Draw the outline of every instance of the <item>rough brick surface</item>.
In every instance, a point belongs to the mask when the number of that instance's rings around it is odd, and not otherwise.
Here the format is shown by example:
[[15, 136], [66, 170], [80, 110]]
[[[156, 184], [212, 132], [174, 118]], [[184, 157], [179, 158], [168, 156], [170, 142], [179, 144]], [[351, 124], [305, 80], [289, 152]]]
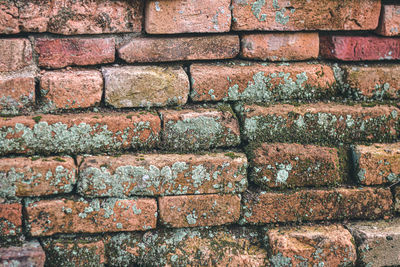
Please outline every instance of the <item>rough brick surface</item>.
[[82, 198], [78, 200], [62, 199], [58, 199], [34, 201], [27, 203], [26, 207], [27, 215], [27, 224], [29, 231], [32, 236], [47, 236], [59, 233], [95, 233], [106, 232], [129, 231], [140, 231], [155, 228], [157, 217], [157, 202], [153, 199], [116, 199], [112, 198], [104, 199], [98, 199], [87, 201]]
[[221, 227], [214, 227], [209, 229], [205, 228], [185, 229], [173, 229], [149, 231], [143, 234], [133, 233], [124, 233], [113, 236], [107, 247], [107, 251], [109, 263], [113, 266], [126, 266], [133, 263], [154, 266], [261, 266], [268, 266], [267, 251], [263, 244], [263, 237], [256, 229], [240, 227], [231, 228]]
[[246, 62], [232, 62], [224, 64], [209, 64], [205, 63], [197, 64], [192, 64], [190, 68], [193, 89], [191, 93], [191, 98], [195, 101], [224, 101], [241, 100], [261, 102], [268, 102], [280, 100], [299, 99], [314, 99], [332, 95], [334, 90], [331, 87], [335, 81], [333, 70], [330, 66], [318, 64], [297, 63], [287, 64], [262, 64]]
[[228, 224], [238, 221], [240, 214], [240, 196], [234, 195], [201, 195], [197, 196], [189, 195], [187, 196], [170, 196], [160, 197], [158, 201], [159, 202], [160, 218], [161, 222], [169, 227], [179, 228], [180, 227], [188, 227], [207, 226]]
[[133, 195], [143, 195], [147, 196], [160, 195], [208, 194], [217, 193], [233, 193], [242, 192], [246, 189], [247, 183], [246, 170], [247, 164], [247, 160], [244, 154], [230, 152], [225, 155], [221, 153], [216, 154], [202, 155], [189, 154], [185, 155], [169, 154], [123, 155], [118, 157], [100, 156], [86, 157], [80, 167], [80, 179], [78, 187], [78, 191], [82, 194], [93, 197], [114, 196], [121, 197]]
[[400, 219], [398, 218], [389, 221], [365, 222], [358, 222], [347, 225], [347, 227], [351, 232], [355, 238], [358, 249], [359, 257], [361, 265], [366, 266], [398, 266], [400, 263]]
[[373, 185], [397, 182], [400, 178], [400, 143], [393, 144], [375, 144], [370, 146], [358, 145], [352, 148], [354, 168], [358, 180], [361, 184], [368, 185]]
[[34, 103], [35, 87], [35, 74], [31, 71], [14, 74], [0, 74], [0, 114], [8, 114], [15, 115], [23, 111], [28, 110], [32, 107]]
[[257, 193], [249, 192], [244, 198], [243, 205], [242, 223], [246, 223], [256, 224], [282, 222], [303, 221], [355, 219], [374, 219], [381, 218], [390, 213], [392, 206], [392, 195], [389, 189], [376, 189], [372, 188], [356, 189], [350, 189], [340, 188], [332, 190], [304, 190], [293, 192], [281, 193], [263, 192]]
[[103, 78], [100, 72], [96, 70], [73, 70], [69, 71], [50, 71], [46, 72], [41, 76], [40, 85], [41, 94], [45, 106], [41, 108], [46, 111], [51, 110], [61, 109], [84, 108], [96, 105], [100, 103], [103, 91]]
[[396, 212], [400, 213], [400, 186], [396, 186], [394, 190], [394, 199], [395, 203], [394, 207]]
[[269, 33], [265, 34], [247, 34], [243, 35], [241, 40], [242, 46], [241, 56], [245, 58], [262, 60], [275, 61], [307, 60], [318, 58], [319, 52], [319, 37], [318, 33]]
[[400, 38], [394, 38], [371, 36], [346, 36], [333, 35], [329, 36], [320, 36], [320, 53], [321, 57], [329, 59], [335, 59], [345, 61], [389, 60], [393, 60], [400, 59]]
[[37, 241], [31, 241], [22, 244], [21, 246], [13, 246], [0, 248], [0, 266], [8, 267], [9, 266], [28, 266], [43, 267], [45, 263], [46, 256], [39, 242]]
[[22, 231], [22, 205], [19, 203], [1, 203], [4, 200], [0, 199], [0, 239], [3, 237], [8, 236], [14, 236], [21, 233]]
[[384, 65], [380, 64], [378, 65], [361, 66], [357, 65], [341, 65], [340, 68], [343, 75], [343, 85], [346, 94], [359, 98], [370, 98], [379, 100], [384, 99], [400, 99], [400, 65], [396, 64], [386, 64]]
[[303, 226], [299, 228], [287, 228], [271, 229], [268, 233], [269, 244], [273, 253], [270, 260], [273, 266], [283, 266], [278, 264], [284, 262], [284, 266], [350, 266], [354, 265], [357, 257], [356, 250], [352, 236], [342, 225], [331, 225], [329, 226]]
[[386, 36], [399, 36], [400, 34], [400, 5], [384, 5], [382, 9], [379, 26], [376, 31], [378, 34]]
[[253, 105], [238, 106], [243, 115], [243, 134], [247, 140], [257, 142], [261, 141], [311, 143], [336, 143], [343, 142], [350, 143], [356, 141], [392, 141], [396, 139], [398, 135], [399, 119], [400, 110], [391, 106], [381, 105], [377, 105], [373, 107], [363, 107], [359, 105], [350, 106], [346, 105], [327, 103], [316, 103], [297, 106], [284, 104], [265, 107]]
[[40, 38], [36, 40], [35, 49], [39, 56], [38, 60], [39, 66], [47, 68], [62, 68], [67, 66], [82, 65], [93, 65], [113, 62], [115, 58], [115, 44], [113, 38], [66, 38], [62, 39], [58, 38], [57, 39], [49, 38]]
[[43, 248], [46, 252], [47, 258], [46, 257], [47, 262], [54, 264], [56, 263], [62, 266], [70, 267], [79, 266], [86, 266], [91, 267], [104, 266], [106, 261], [105, 256], [105, 245], [103, 240], [97, 240], [94, 238], [76, 238], [70, 239], [54, 238], [47, 238], [42, 240]]
[[78, 0], [69, 0], [65, 1], [52, 0], [48, 1], [2, 1], [0, 4], [0, 33], [11, 34], [22, 32], [49, 32], [66, 35], [83, 34], [115, 33], [120, 32], [141, 32], [141, 27], [143, 2], [139, 0], [127, 1], [118, 0], [114, 1], [108, 1], [96, 0], [92, 1]]
[[164, 37], [156, 38], [134, 38], [120, 48], [118, 50], [119, 57], [129, 63], [140, 62], [155, 62], [170, 61], [193, 60], [201, 60], [220, 59], [233, 58], [238, 54], [240, 49], [239, 38], [237, 35], [215, 35], [211, 36], [187, 37], [178, 37], [168, 38]]
[[77, 170], [73, 158], [69, 157], [61, 157], [41, 158], [37, 157], [25, 158], [18, 157], [20, 158], [4, 158], [0, 160], [0, 197], [5, 197], [9, 198], [14, 197], [50, 195], [60, 193], [67, 193], [71, 192], [76, 181]]
[[32, 45], [28, 39], [18, 38], [13, 38], [11, 39], [0, 39], [0, 72], [21, 70], [21, 69], [32, 64], [33, 63], [32, 52]]
[[127, 107], [148, 107], [155, 106], [182, 105], [186, 103], [190, 88], [188, 76], [182, 68], [177, 66], [166, 67], [158, 66], [126, 66], [122, 67], [106, 67], [102, 69], [105, 81], [105, 99], [106, 103], [118, 108]]
[[233, 21], [232, 30], [239, 30], [293, 31], [310, 30], [372, 30], [377, 27], [382, 3], [378, 0], [359, 0], [346, 2], [333, 0], [322, 1], [318, 0], [298, 1], [283, 1], [269, 0], [265, 1], [253, 0], [246, 1], [238, 0], [232, 0], [233, 9], [232, 11]]
[[230, 0], [208, 0], [198, 1], [194, 0], [184, 1], [179, 0], [161, 1], [150, 0], [146, 2], [145, 14], [145, 29], [148, 34], [167, 34], [193, 32], [229, 32], [231, 23]]
[[339, 174], [339, 161], [337, 151], [335, 148], [322, 147], [310, 145], [278, 143], [272, 144], [264, 143], [253, 150], [253, 161], [251, 161], [252, 171], [252, 179], [259, 185], [264, 188], [273, 187], [291, 187], [314, 186], [332, 185], [341, 181]]
[[226, 109], [206, 109], [202, 108], [179, 110], [164, 110], [160, 111], [163, 121], [163, 144], [164, 148], [174, 151], [190, 151], [204, 149], [204, 150], [212, 148], [237, 146], [240, 142], [240, 137], [238, 121], [228, 106]]
[[115, 112], [113, 113], [95, 113], [56, 115], [22, 116], [11, 118], [5, 118], [0, 121], [0, 154], [19, 153], [42, 153], [46, 154], [55, 153], [86, 153], [100, 151], [113, 151], [131, 148], [145, 148], [154, 147], [158, 141], [160, 129], [160, 118], [156, 115], [146, 112], [140, 112], [119, 113]]

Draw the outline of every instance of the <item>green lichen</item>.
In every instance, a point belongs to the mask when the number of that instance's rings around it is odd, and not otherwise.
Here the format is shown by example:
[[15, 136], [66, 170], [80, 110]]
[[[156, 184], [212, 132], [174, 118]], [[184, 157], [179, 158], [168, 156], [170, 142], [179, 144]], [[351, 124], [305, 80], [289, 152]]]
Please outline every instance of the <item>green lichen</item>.
[[252, 5], [251, 10], [254, 16], [260, 21], [265, 21], [267, 16], [266, 14], [262, 14], [262, 8], [263, 8], [265, 4], [265, 0], [255, 0]]

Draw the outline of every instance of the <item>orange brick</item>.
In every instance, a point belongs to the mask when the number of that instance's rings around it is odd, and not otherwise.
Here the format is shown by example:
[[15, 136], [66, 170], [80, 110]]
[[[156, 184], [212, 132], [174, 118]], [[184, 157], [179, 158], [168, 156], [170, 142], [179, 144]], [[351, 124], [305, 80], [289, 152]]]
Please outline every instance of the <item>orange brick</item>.
[[160, 217], [161, 222], [169, 227], [174, 227], [176, 228], [185, 227], [210, 226], [228, 224], [236, 222], [239, 218], [240, 214], [240, 196], [232, 195], [201, 195], [197, 196], [190, 195], [186, 196], [170, 196], [160, 197], [158, 200], [159, 203]]
[[283, 64], [271, 63], [262, 64], [238, 61], [240, 62], [234, 62], [219, 64], [206, 63], [192, 64], [190, 70], [192, 81], [192, 87], [191, 98], [195, 101], [227, 101], [240, 100], [260, 102], [272, 102], [280, 100], [299, 99], [313, 99], [325, 97], [333, 94], [332, 86], [335, 82], [334, 74], [332, 69], [329, 65], [300, 63]]
[[96, 70], [74, 70], [72, 71], [51, 71], [45, 72], [41, 78], [40, 84], [42, 97], [45, 103], [42, 109], [47, 110], [80, 108], [84, 108], [96, 105], [100, 103], [103, 91], [103, 78], [100, 72]]
[[352, 148], [353, 160], [355, 165], [354, 168], [359, 183], [366, 185], [375, 185], [387, 183], [393, 183], [400, 180], [400, 143], [396, 143], [394, 144], [374, 144], [370, 146], [358, 145]]
[[267, 33], [265, 34], [247, 34], [243, 35], [241, 40], [242, 46], [241, 56], [245, 58], [273, 61], [309, 60], [318, 58], [319, 52], [319, 37], [318, 33]]
[[232, 5], [233, 7], [232, 11], [233, 21], [232, 30], [239, 30], [293, 31], [310, 30], [373, 30], [377, 28], [381, 7], [381, 0], [360, 0], [343, 3], [342, 1], [331, 0], [325, 1], [316, 0], [300, 1], [281, 1], [269, 0], [265, 1], [251, 0], [247, 1], [237, 0], [233, 0]]
[[30, 43], [29, 39], [15, 38], [10, 39], [0, 39], [0, 72], [10, 71], [14, 71], [19, 70], [32, 64], [33, 64], [32, 49], [31, 43]]
[[22, 205], [19, 203], [1, 203], [4, 199], [0, 199], [0, 239], [2, 238], [1, 237], [10, 236], [14, 236], [20, 234], [22, 231]]
[[96, 199], [88, 201], [81, 198], [77, 200], [67, 199], [58, 199], [35, 201], [27, 203], [26, 207], [27, 215], [27, 222], [29, 231], [32, 236], [47, 236], [59, 233], [96, 233], [107, 232], [130, 231], [140, 231], [155, 228], [157, 219], [157, 204], [155, 199]]
[[376, 31], [378, 34], [386, 36], [399, 36], [400, 34], [400, 5], [384, 5], [382, 9], [382, 11], [379, 25]]
[[392, 204], [392, 196], [390, 189], [374, 188], [352, 189], [340, 188], [332, 190], [304, 190], [293, 192], [281, 193], [263, 192], [257, 193], [249, 192], [244, 198], [243, 204], [242, 223], [259, 224], [281, 222], [297, 222], [308, 221], [354, 219], [377, 219], [383, 217], [391, 212]]
[[119, 57], [129, 63], [140, 62], [155, 62], [170, 61], [193, 60], [201, 60], [220, 59], [233, 58], [238, 54], [240, 49], [239, 38], [237, 35], [213, 35], [211, 36], [185, 37], [177, 37], [169, 38], [165, 37], [147, 38], [134, 38], [118, 49]]
[[215, 193], [232, 193], [243, 192], [247, 186], [246, 172], [247, 160], [244, 154], [231, 152], [224, 155], [223, 153], [202, 155], [190, 154], [181, 155], [175, 154], [122, 155], [117, 157], [103, 156], [96, 156], [86, 157], [80, 167], [80, 180], [78, 186], [78, 191], [82, 194], [94, 197], [101, 197], [108, 196], [121, 197], [135, 195], [149, 196], [158, 195], [210, 194]]
[[177, 0], [161, 1], [151, 0], [146, 2], [145, 13], [145, 29], [148, 34], [167, 34], [193, 32], [226, 32], [230, 31], [231, 19], [230, 4], [230, 0], [214, 0], [192, 1], [183, 1]]

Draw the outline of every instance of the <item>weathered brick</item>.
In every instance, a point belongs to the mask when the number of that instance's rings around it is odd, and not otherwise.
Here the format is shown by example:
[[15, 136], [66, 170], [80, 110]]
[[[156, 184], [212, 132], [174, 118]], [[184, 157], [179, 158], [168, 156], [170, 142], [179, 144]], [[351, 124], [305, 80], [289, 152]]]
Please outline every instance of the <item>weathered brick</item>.
[[28, 71], [26, 72], [17, 73], [11, 74], [0, 74], [0, 113], [8, 115], [15, 115], [23, 111], [28, 110], [34, 105], [35, 85], [35, 73]]
[[34, 201], [26, 203], [27, 221], [27, 226], [29, 231], [32, 236], [47, 236], [59, 233], [94, 233], [107, 232], [130, 231], [140, 231], [155, 228], [157, 219], [157, 204], [155, 199], [117, 199], [113, 198], [101, 199], [96, 199], [88, 201], [82, 198], [77, 200], [69, 199], [58, 199]]
[[169, 227], [179, 228], [182, 227], [187, 227], [208, 226], [228, 224], [235, 222], [239, 219], [240, 213], [240, 196], [234, 195], [189, 195], [185, 196], [171, 196], [159, 197], [158, 201], [159, 203], [160, 219], [163, 224]]
[[172, 0], [168, 1], [161, 1], [151, 0], [146, 1], [145, 14], [145, 29], [148, 34], [167, 34], [193, 32], [226, 32], [230, 31], [231, 19], [230, 4], [230, 0], [209, 0], [197, 1], [193, 0], [189, 1]]
[[3, 118], [0, 122], [0, 154], [17, 153], [26, 153], [30, 154], [37, 153], [49, 154], [54, 153], [72, 153], [72, 154], [104, 151], [105, 152], [131, 148], [149, 148], [153, 147], [157, 144], [160, 130], [160, 118], [156, 115], [146, 112], [140, 112], [119, 113], [116, 112], [112, 113], [94, 113], [53, 115], [23, 116], [11, 118]]
[[329, 59], [335, 59], [345, 61], [354, 61], [377, 60], [393, 60], [400, 59], [400, 38], [395, 38], [372, 36], [342, 36], [332, 35], [330, 36], [320, 36], [320, 53], [321, 57]]
[[123, 155], [118, 157], [102, 156], [93, 156], [85, 158], [84, 162], [80, 166], [80, 178], [78, 186], [78, 191], [82, 194], [92, 197], [99, 197], [108, 196], [121, 197], [135, 195], [151, 196], [158, 195], [210, 194], [215, 193], [233, 193], [242, 192], [246, 189], [247, 183], [246, 174], [247, 160], [244, 154], [230, 152], [224, 155], [223, 153], [203, 155], [188, 154], [184, 155], [172, 154]]
[[9, 236], [14, 236], [20, 234], [22, 231], [22, 205], [19, 203], [2, 203], [3, 201], [4, 200], [0, 199], [0, 240], [2, 237]]
[[336, 148], [323, 147], [310, 145], [291, 144], [283, 143], [276, 143], [272, 144], [264, 143], [253, 150], [253, 160], [251, 161], [252, 171], [252, 178], [256, 183], [264, 188], [275, 187], [291, 187], [314, 186], [332, 185], [341, 181], [339, 174], [339, 165], [338, 152]]
[[282, 64], [278, 64], [274, 63], [270, 64], [245, 62], [232, 62], [223, 64], [202, 63], [191, 65], [190, 70], [192, 81], [192, 87], [191, 98], [195, 101], [227, 101], [240, 100], [262, 102], [268, 102], [280, 100], [299, 99], [311, 99], [326, 98], [334, 93], [332, 86], [335, 81], [334, 74], [332, 68], [327, 65], [302, 63]]
[[348, 224], [347, 227], [353, 235], [358, 247], [359, 259], [361, 266], [398, 266], [400, 263], [400, 219], [397, 218], [389, 221], [384, 221], [368, 222], [366, 221]]
[[342, 188], [330, 190], [303, 190], [283, 193], [261, 192], [257, 193], [251, 192], [244, 196], [243, 203], [242, 223], [259, 224], [281, 222], [296, 222], [325, 220], [374, 219], [382, 218], [390, 213], [392, 205], [392, 197], [390, 189], [376, 188], [350, 189]]
[[379, 100], [386, 99], [400, 99], [400, 65], [396, 64], [386, 64], [384, 65], [380, 64], [378, 65], [366, 65], [362, 66], [356, 65], [340, 65], [338, 70], [342, 76], [341, 86], [344, 93], [357, 99], [375, 99]]
[[263, 237], [256, 229], [240, 227], [231, 228], [223, 227], [214, 227], [209, 229], [203, 228], [170, 229], [149, 231], [145, 233], [123, 233], [113, 236], [107, 247], [108, 260], [110, 265], [115, 266], [127, 266], [131, 264], [135, 264], [149, 266], [269, 266], [267, 258], [267, 251], [263, 244]]
[[382, 12], [380, 18], [380, 22], [378, 27], [376, 31], [378, 34], [386, 36], [399, 36], [400, 34], [400, 5], [384, 5], [382, 9]]
[[40, 83], [40, 89], [44, 104], [42, 110], [46, 111], [60, 109], [84, 108], [97, 105], [101, 100], [103, 89], [103, 78], [101, 73], [96, 70], [72, 70], [68, 71], [47, 71], [42, 75]]
[[0, 33], [7, 34], [13, 34], [21, 32], [49, 32], [67, 35], [82, 34], [116, 33], [121, 32], [141, 32], [141, 26], [143, 2], [139, 0], [127, 1], [118, 0], [112, 1], [95, 0], [93, 1], [77, 0], [57, 1], [59, 0], [41, 1], [27, 1], [2, 1], [0, 4]]
[[359, 183], [366, 185], [374, 185], [395, 182], [400, 179], [400, 143], [393, 144], [374, 144], [370, 146], [358, 145], [352, 148], [354, 168]]
[[158, 66], [126, 66], [122, 67], [106, 67], [102, 68], [105, 81], [105, 99], [106, 103], [118, 108], [127, 107], [147, 107], [156, 106], [179, 105], [184, 105], [187, 100], [190, 88], [189, 80], [187, 74], [181, 67], [175, 66], [166, 67]]
[[380, 142], [397, 140], [399, 132], [399, 125], [398, 114], [400, 114], [400, 110], [392, 106], [380, 105], [372, 107], [364, 107], [360, 105], [347, 105], [328, 103], [316, 103], [297, 106], [284, 104], [265, 107], [253, 105], [237, 106], [236, 108], [242, 113], [243, 127], [243, 135], [248, 141], [255, 142], [263, 141], [268, 142], [323, 143], [335, 144], [340, 143], [350, 143], [358, 141], [363, 141]]
[[272, 229], [268, 231], [269, 245], [272, 251], [272, 255], [270, 261], [273, 266], [353, 266], [357, 258], [356, 249], [352, 236], [342, 225], [330, 225], [328, 226], [302, 226], [298, 228], [286, 228]]
[[[13, 38], [11, 39], [0, 39], [0, 72], [13, 71], [19, 70], [32, 64], [33, 64], [32, 49], [32, 45], [28, 39], [18, 38]], [[1, 3], [0, 6], [1, 9]]]
[[400, 186], [396, 186], [394, 190], [394, 202], [395, 200], [394, 208], [396, 212], [400, 213]]
[[316, 0], [301, 1], [251, 0], [247, 1], [237, 0], [232, 1], [233, 8], [232, 13], [233, 19], [232, 30], [239, 30], [295, 31], [308, 30], [373, 30], [377, 27], [381, 8], [381, 0], [359, 0], [346, 2], [333, 0], [324, 1]]
[[39, 242], [35, 240], [33, 241], [25, 242], [20, 246], [0, 247], [0, 265], [5, 267], [10, 266], [28, 266], [43, 267], [45, 263], [46, 256]]
[[240, 141], [239, 125], [237, 120], [228, 106], [225, 110], [213, 109], [198, 108], [196, 109], [172, 110], [164, 110], [160, 111], [163, 121], [163, 144], [164, 148], [174, 151], [190, 151], [203, 149], [205, 150], [218, 147], [229, 147], [239, 145]]
[[254, 34], [247, 34], [243, 35], [241, 41], [242, 45], [241, 56], [245, 58], [273, 61], [281, 61], [304, 60], [314, 59], [318, 58], [319, 52], [319, 37], [318, 33], [276, 33]]
[[60, 266], [70, 267], [81, 266], [95, 267], [100, 266], [104, 266], [106, 261], [105, 256], [105, 245], [102, 239], [96, 238], [47, 238], [42, 240], [43, 248], [46, 252], [47, 258], [47, 262], [52, 264], [56, 264], [56, 263]]
[[73, 158], [69, 157], [62, 157], [40, 158], [36, 157], [26, 158], [17, 157], [19, 158], [2, 158], [0, 161], [0, 197], [14, 197], [50, 195], [60, 193], [67, 193], [71, 192], [76, 181], [77, 170]]
[[115, 43], [114, 38], [40, 38], [35, 41], [35, 49], [39, 56], [38, 60], [39, 66], [47, 68], [62, 68], [67, 66], [82, 65], [92, 65], [115, 62]]
[[220, 59], [233, 58], [238, 54], [240, 49], [239, 38], [237, 35], [214, 35], [210, 36], [186, 37], [180, 37], [168, 38], [164, 37], [148, 38], [134, 38], [120, 48], [118, 50], [119, 57], [129, 63], [140, 62], [154, 62], [171, 61], [194, 60], [203, 60]]

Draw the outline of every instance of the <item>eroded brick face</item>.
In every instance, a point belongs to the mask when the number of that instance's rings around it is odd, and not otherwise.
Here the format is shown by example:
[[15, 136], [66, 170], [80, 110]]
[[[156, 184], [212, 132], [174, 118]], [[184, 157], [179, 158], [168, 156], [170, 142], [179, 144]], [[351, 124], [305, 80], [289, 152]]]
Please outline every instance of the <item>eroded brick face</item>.
[[400, 34], [400, 5], [384, 5], [382, 9], [382, 13], [380, 18], [380, 22], [379, 26], [376, 31], [378, 34], [386, 36], [399, 36]]
[[3, 238], [9, 236], [14, 236], [19, 234], [22, 233], [22, 205], [19, 203], [0, 203], [0, 233]]

